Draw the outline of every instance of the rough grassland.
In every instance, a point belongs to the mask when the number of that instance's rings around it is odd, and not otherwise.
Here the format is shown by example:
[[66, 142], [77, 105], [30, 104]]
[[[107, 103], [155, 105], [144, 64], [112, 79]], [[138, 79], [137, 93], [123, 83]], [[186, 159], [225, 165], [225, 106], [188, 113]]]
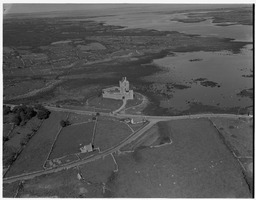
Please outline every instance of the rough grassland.
[[235, 151], [236, 155], [239, 156], [251, 156], [252, 158], [253, 148], [253, 130], [252, 123], [254, 123], [250, 120], [229, 119], [223, 118], [210, 118], [213, 122], [218, 128], [227, 141], [231, 144], [232, 150]]
[[107, 182], [108, 178], [115, 169], [115, 165], [112, 157], [111, 156], [110, 154], [103, 159], [99, 159], [95, 161], [87, 163], [87, 164], [80, 166], [80, 170], [82, 175], [86, 181], [90, 181], [90, 182], [99, 184]]
[[69, 117], [69, 121], [71, 124], [85, 122], [91, 120], [92, 120], [93, 116], [91, 115], [78, 114], [74, 113], [70, 113]]
[[25, 182], [23, 189], [19, 194], [18, 197], [45, 197], [72, 198], [85, 197], [89, 198], [96, 197], [101, 197], [102, 187], [98, 185], [89, 185], [85, 182], [79, 181], [77, 177], [78, 171], [75, 167], [72, 169], [66, 170], [59, 172], [47, 175], [34, 178]]
[[14, 198], [15, 195], [19, 184], [19, 181], [14, 182], [9, 184], [3, 184], [3, 191], [2, 189], [3, 193], [3, 197], [6, 198]]
[[105, 150], [119, 143], [120, 142], [132, 133], [132, 132], [127, 125], [118, 121], [109, 120], [105, 120], [99, 119], [96, 127], [96, 131], [95, 136], [94, 145], [96, 148], [99, 147], [101, 151]]
[[41, 127], [37, 132], [31, 139], [27, 145], [18, 157], [17, 159], [11, 167], [9, 172], [8, 172], [6, 176], [12, 176], [20, 174], [34, 171], [41, 170], [43, 169], [43, 165], [45, 161], [50, 150], [51, 146], [54, 141], [56, 135], [60, 128], [60, 120], [65, 119], [66, 119], [67, 115], [67, 113], [61, 112], [52, 112], [49, 118], [44, 121]]
[[[47, 175], [45, 175], [26, 181], [25, 181], [23, 189], [19, 193], [18, 197], [52, 197], [67, 198], [65, 197], [74, 198], [80, 197], [89, 198], [100, 198], [104, 197], [102, 188], [103, 184], [107, 182], [111, 176], [112, 173], [115, 168], [115, 165], [111, 156], [109, 155], [104, 158], [83, 165], [78, 168], [75, 168]], [[5, 197], [10, 196], [13, 189], [9, 187], [11, 186], [6, 184], [5, 186], [6, 188]], [[83, 176], [84, 180], [78, 180], [77, 175], [79, 173]]]
[[155, 197], [176, 198], [180, 197], [184, 198], [201, 197], [206, 198], [213, 197], [217, 198], [234, 197], [247, 198], [251, 196], [242, 174], [241, 169], [238, 163], [219, 137], [218, 133], [207, 119], [197, 119], [195, 120], [181, 120], [166, 122], [171, 129], [170, 137], [174, 143], [162, 147], [150, 149], [149, 148], [139, 149], [135, 158], [134, 153], [121, 155], [116, 158], [119, 168], [118, 173], [110, 186], [114, 197], [137, 197]]
[[80, 147], [81, 147], [90, 143], [91, 143], [93, 132], [93, 130], [95, 122], [90, 122], [86, 123], [72, 126], [69, 126], [62, 129], [60, 134], [56, 142], [53, 150], [50, 156], [50, 159], [56, 158], [71, 154], [78, 153], [80, 152]]

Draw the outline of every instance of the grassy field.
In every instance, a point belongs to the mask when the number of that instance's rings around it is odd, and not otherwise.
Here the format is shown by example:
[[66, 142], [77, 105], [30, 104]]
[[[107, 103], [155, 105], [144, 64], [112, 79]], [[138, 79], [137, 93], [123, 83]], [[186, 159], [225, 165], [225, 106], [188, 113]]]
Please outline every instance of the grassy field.
[[80, 151], [80, 147], [81, 147], [88, 144], [92, 141], [93, 130], [95, 122], [87, 122], [89, 123], [85, 123], [77, 125], [69, 126], [62, 129], [56, 142], [53, 150], [50, 156], [50, 159], [52, 159], [64, 156], [70, 154], [79, 153]]
[[116, 158], [119, 168], [118, 172], [110, 187], [113, 197], [123, 197], [130, 198], [134, 197], [138, 198], [142, 197], [169, 198], [185, 198], [189, 197], [200, 198], [200, 197], [207, 198], [213, 197], [218, 198], [247, 198], [251, 196], [247, 185], [245, 181], [239, 164], [227, 148], [220, 138], [217, 132], [208, 119], [198, 119], [194, 120], [181, 120], [166, 122], [166, 126], [170, 128], [170, 137], [173, 142], [172, 144], [157, 148], [138, 148], [136, 153], [131, 153], [117, 156]]
[[93, 97], [88, 100], [88, 105], [92, 107], [103, 109], [109, 110], [112, 111], [117, 110], [120, 106], [121, 108], [122, 102], [122, 100], [106, 99], [108, 98], [98, 97]]
[[83, 114], [82, 116], [82, 114], [70, 113], [69, 117], [69, 121], [71, 124], [85, 122], [91, 120], [92, 120], [93, 116], [91, 115], [87, 115]]
[[123, 123], [120, 122], [115, 120], [107, 120], [99, 119], [96, 127], [96, 131], [95, 136], [94, 145], [96, 148], [99, 147], [101, 151], [105, 150], [119, 143], [120, 142], [132, 133], [132, 132], [128, 126]]
[[[35, 179], [25, 181], [23, 188], [19, 193], [17, 197], [48, 197], [71, 198], [83, 197], [86, 198], [100, 198], [104, 197], [102, 186], [109, 181], [112, 173], [115, 168], [115, 165], [111, 156], [109, 155], [103, 159], [99, 159], [93, 162], [88, 163], [77, 168], [70, 169], [55, 173], [34, 178]], [[77, 175], [79, 173], [83, 176], [84, 180], [78, 180]], [[8, 191], [9, 193], [6, 192], [5, 194], [10, 196], [12, 191], [9, 185]]]
[[109, 177], [111, 174], [115, 169], [115, 164], [110, 154], [103, 159], [99, 159], [95, 161], [87, 163], [87, 164], [80, 166], [80, 169], [81, 173], [85, 180], [95, 184], [107, 183]]
[[60, 128], [60, 120], [65, 119], [66, 119], [67, 115], [67, 113], [61, 112], [52, 112], [49, 118], [44, 121], [41, 127], [37, 132], [31, 139], [22, 152], [18, 157], [16, 161], [14, 162], [6, 176], [12, 176], [20, 174], [39, 170], [43, 169], [43, 165], [48, 154], [55, 137]]

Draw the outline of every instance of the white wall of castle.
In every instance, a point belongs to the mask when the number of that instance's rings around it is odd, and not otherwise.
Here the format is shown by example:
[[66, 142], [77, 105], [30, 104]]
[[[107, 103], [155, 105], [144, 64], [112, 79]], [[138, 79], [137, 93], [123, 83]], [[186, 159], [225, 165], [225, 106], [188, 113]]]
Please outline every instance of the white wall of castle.
[[103, 98], [109, 98], [118, 100], [122, 100], [124, 96], [126, 100], [131, 99], [133, 99], [133, 90], [129, 90], [129, 92], [126, 92], [122, 94], [123, 93], [112, 93], [104, 92], [103, 94]]

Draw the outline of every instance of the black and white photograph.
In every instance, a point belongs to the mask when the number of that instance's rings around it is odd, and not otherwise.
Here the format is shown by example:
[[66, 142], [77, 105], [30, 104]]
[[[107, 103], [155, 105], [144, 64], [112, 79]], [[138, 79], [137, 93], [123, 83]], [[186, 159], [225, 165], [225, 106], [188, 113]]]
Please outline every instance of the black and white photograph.
[[241, 1], [234, 3], [223, 3], [205, 2], [205, 4], [195, 3], [127, 2], [103, 3], [74, 2], [70, 1], [61, 3], [40, 2], [36, 3], [2, 3], [2, 126], [2, 198], [254, 198], [254, 32], [255, 4]]

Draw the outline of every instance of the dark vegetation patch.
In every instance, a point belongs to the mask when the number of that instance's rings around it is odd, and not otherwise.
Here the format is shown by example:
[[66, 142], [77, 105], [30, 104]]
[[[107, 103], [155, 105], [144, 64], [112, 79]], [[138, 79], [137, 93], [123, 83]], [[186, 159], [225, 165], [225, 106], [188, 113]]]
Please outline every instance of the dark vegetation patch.
[[201, 85], [205, 87], [219, 87], [221, 86], [217, 83], [213, 81], [210, 81], [205, 78], [199, 78], [192, 80], [195, 82], [200, 82]]
[[217, 83], [212, 81], [202, 81], [201, 84], [202, 86], [209, 87], [219, 87], [221, 86]]
[[197, 58], [195, 59], [191, 59], [188, 61], [192, 62], [196, 62], [204, 60], [202, 59]]
[[206, 19], [205, 18], [195, 17], [192, 18], [192, 17], [184, 19], [179, 19], [175, 18], [177, 19], [173, 19], [170, 21], [176, 21], [186, 23], [196, 23], [204, 21], [206, 21]]
[[251, 89], [245, 89], [239, 92], [237, 95], [241, 97], [248, 97], [252, 99], [253, 101], [254, 92], [253, 88], [249, 88]]
[[251, 75], [242, 75], [242, 77], [251, 78], [253, 77], [253, 74], [249, 74]]
[[194, 79], [194, 82], [200, 81], [198, 82], [204, 81], [208, 80], [206, 79], [208, 78], [196, 78], [198, 79]]
[[167, 85], [169, 86], [167, 87], [171, 88], [180, 89], [180, 90], [184, 89], [191, 88], [190, 86], [180, 84], [174, 83], [172, 83]]

